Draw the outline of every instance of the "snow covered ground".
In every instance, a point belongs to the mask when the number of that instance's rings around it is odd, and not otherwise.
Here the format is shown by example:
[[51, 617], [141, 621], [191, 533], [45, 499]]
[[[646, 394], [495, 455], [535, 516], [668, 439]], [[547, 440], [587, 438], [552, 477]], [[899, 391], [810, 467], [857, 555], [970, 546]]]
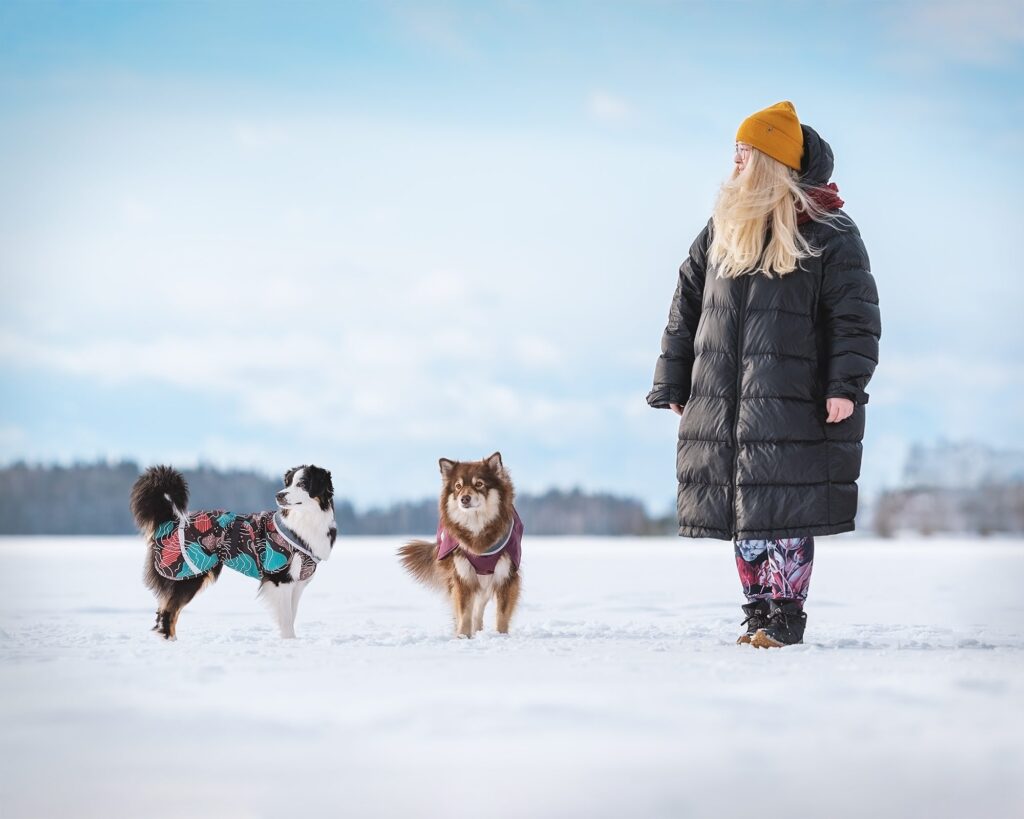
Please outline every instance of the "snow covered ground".
[[254, 582], [228, 572], [183, 613], [177, 643], [162, 643], [149, 634], [153, 605], [141, 582], [142, 544], [129, 538], [0, 538], [0, 760], [0, 812], [7, 819], [62, 817], [554, 817], [1024, 817], [1024, 625], [1024, 541], [881, 541], [853, 538], [820, 539], [810, 598], [808, 644], [773, 652], [735, 646], [740, 599], [729, 544], [675, 540], [526, 538], [524, 558], [525, 599], [509, 638], [487, 633], [471, 642], [450, 639], [447, 611], [440, 599], [404, 578], [393, 556], [399, 538], [341, 538], [332, 560], [320, 568], [301, 605], [297, 641], [280, 641], [254, 594]]

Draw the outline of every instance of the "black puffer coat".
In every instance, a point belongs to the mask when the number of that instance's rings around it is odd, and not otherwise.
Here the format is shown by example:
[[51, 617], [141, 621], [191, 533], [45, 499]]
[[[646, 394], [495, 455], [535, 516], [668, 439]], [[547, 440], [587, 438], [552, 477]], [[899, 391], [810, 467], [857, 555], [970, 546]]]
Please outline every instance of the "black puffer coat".
[[[877, 293], [866, 250], [856, 227], [844, 213], [838, 225], [809, 222], [800, 226], [801, 233], [822, 252], [788, 275], [770, 278], [762, 274], [720, 279], [707, 265], [711, 223], [698, 236], [681, 268], [648, 404], [661, 409], [673, 403], [685, 405], [679, 428], [677, 464], [679, 535], [728, 539], [762, 539], [833, 534], [854, 529], [867, 395], [864, 390], [877, 364], [880, 321]], [[834, 167], [831, 147], [806, 125], [801, 181], [820, 187], [827, 183]], [[826, 425], [825, 398], [834, 396], [853, 399], [856, 408], [848, 420]]]

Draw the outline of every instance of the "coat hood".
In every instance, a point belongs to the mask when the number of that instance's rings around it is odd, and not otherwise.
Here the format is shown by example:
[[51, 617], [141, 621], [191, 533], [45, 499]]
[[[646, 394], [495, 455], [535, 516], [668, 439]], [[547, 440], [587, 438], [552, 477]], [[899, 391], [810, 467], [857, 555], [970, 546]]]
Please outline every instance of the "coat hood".
[[803, 154], [801, 159], [800, 176], [800, 181], [807, 185], [820, 187], [828, 183], [831, 178], [834, 168], [834, 154], [829, 144], [812, 128], [806, 125], [801, 125], [804, 143]]

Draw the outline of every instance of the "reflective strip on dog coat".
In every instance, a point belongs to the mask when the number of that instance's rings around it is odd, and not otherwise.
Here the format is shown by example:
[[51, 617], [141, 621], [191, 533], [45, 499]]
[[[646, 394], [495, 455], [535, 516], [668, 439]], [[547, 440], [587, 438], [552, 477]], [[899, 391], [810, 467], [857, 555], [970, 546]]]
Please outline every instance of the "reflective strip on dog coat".
[[524, 532], [524, 526], [517, 512], [513, 508], [513, 522], [509, 532], [484, 554], [478, 554], [463, 548], [457, 539], [439, 524], [437, 532], [438, 556], [439, 560], [447, 556], [458, 548], [479, 575], [493, 574], [498, 561], [506, 553], [517, 570], [520, 566], [522, 537]]
[[193, 512], [181, 520], [170, 520], [161, 524], [154, 533], [155, 565], [157, 572], [168, 579], [179, 580], [205, 574], [220, 563], [249, 577], [258, 578], [287, 569], [294, 554], [299, 554], [302, 560], [300, 579], [306, 580], [315, 572], [316, 560], [296, 549], [280, 531], [274, 519], [276, 514], [270, 511], [243, 515], [221, 510]]

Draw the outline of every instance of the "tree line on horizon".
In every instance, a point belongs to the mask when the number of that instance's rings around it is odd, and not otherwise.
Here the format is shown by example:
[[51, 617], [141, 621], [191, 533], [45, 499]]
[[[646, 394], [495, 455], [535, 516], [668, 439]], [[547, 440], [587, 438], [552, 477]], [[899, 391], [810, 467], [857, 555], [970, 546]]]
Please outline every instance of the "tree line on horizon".
[[[124, 535], [136, 532], [128, 507], [130, 488], [142, 470], [132, 461], [83, 463], [68, 466], [16, 463], [0, 468], [0, 535]], [[1015, 474], [959, 486], [928, 484], [912, 472], [905, 486], [884, 490], [858, 519], [858, 528], [887, 538], [910, 532], [922, 535], [957, 533], [976, 535], [1024, 534], [1024, 479]], [[516, 504], [532, 535], [646, 536], [671, 535], [677, 531], [674, 516], [653, 517], [639, 500], [602, 493], [552, 489], [540, 494], [518, 494]], [[202, 466], [183, 470], [189, 483], [192, 509], [223, 508], [242, 513], [271, 508], [280, 481], [252, 470], [225, 470]], [[397, 502], [359, 512], [350, 501], [335, 497], [336, 516], [340, 532], [353, 535], [430, 535], [436, 530], [438, 516], [436, 498]]]
[[[135, 462], [126, 461], [118, 463], [82, 463], [69, 466], [16, 463], [0, 468], [0, 535], [132, 535], [136, 530], [128, 508], [130, 488], [142, 471]], [[650, 517], [641, 501], [602, 493], [552, 489], [542, 494], [517, 494], [516, 504], [532, 535], [661, 535], [675, 533], [674, 518]], [[207, 466], [182, 470], [190, 486], [190, 508], [217, 508], [248, 512], [272, 508], [274, 495], [281, 488], [278, 480], [251, 470], [223, 470]], [[354, 535], [431, 535], [438, 525], [437, 498], [396, 502], [387, 506], [358, 511], [350, 501], [335, 497], [335, 509], [339, 532]]]

